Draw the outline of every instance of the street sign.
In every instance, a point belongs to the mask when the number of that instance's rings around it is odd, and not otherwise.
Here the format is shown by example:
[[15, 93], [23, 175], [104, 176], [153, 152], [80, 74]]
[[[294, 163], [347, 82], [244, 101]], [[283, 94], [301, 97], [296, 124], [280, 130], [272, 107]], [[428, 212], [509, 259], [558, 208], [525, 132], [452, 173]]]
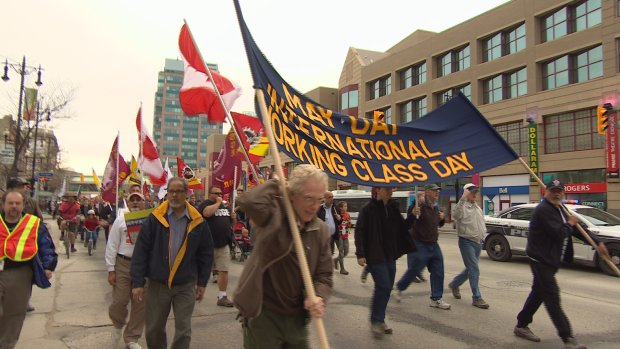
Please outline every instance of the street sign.
[[38, 175], [40, 177], [51, 178], [53, 177], [53, 173], [40, 172]]
[[15, 157], [15, 149], [13, 145], [7, 144], [1, 149], [0, 150], [0, 163], [7, 165], [9, 164], [13, 164]]

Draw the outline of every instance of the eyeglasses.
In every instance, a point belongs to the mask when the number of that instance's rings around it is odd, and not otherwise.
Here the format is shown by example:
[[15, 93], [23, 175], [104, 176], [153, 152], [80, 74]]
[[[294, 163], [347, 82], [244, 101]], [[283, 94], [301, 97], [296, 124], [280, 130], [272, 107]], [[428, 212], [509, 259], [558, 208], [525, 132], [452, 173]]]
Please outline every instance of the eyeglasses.
[[308, 205], [313, 205], [317, 203], [319, 203], [320, 204], [322, 202], [323, 198], [317, 198], [310, 196], [304, 196], [303, 198], [304, 202]]
[[221, 192], [211, 192], [211, 194], [220, 196], [224, 193]]
[[172, 195], [185, 193], [185, 190], [168, 190], [167, 192]]

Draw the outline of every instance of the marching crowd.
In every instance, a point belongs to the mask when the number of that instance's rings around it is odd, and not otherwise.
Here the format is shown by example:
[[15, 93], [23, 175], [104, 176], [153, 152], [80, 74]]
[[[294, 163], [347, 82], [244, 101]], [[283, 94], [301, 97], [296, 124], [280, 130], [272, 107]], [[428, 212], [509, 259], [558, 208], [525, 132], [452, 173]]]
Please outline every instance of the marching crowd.
[[[148, 348], [167, 349], [166, 323], [171, 310], [174, 314], [175, 331], [171, 349], [190, 348], [191, 318], [196, 303], [203, 300], [206, 287], [212, 276], [219, 289], [217, 306], [238, 308], [242, 325], [244, 348], [308, 348], [308, 319], [322, 317], [334, 287], [333, 276], [334, 269], [346, 276], [345, 258], [349, 253], [350, 216], [345, 201], [334, 203], [334, 195], [327, 190], [327, 174], [312, 165], [298, 165], [286, 182], [294, 217], [287, 216], [285, 197], [280, 190], [280, 179], [276, 176], [248, 192], [238, 191], [234, 209], [223, 200], [221, 187], [209, 187], [207, 200], [199, 203], [188, 191], [188, 181], [175, 177], [168, 182], [167, 198], [160, 203], [146, 199], [138, 186], [132, 186], [126, 199], [126, 210], [130, 212], [152, 209], [137, 234], [130, 234], [123, 214], [117, 214], [115, 207], [98, 201], [77, 203], [73, 194], [57, 207], [49, 206], [48, 211], [59, 217], [59, 228], [70, 235], [72, 253], [76, 251], [74, 231], [80, 233], [82, 241], [93, 239], [95, 249], [100, 228], [106, 237], [105, 261], [108, 269], [108, 282], [114, 288], [108, 314], [113, 324], [112, 339], [123, 340], [128, 349], [140, 348], [138, 341], [144, 333]], [[353, 232], [357, 262], [363, 269], [361, 280], [365, 283], [369, 273], [375, 282], [370, 307], [370, 332], [378, 339], [394, 332], [385, 322], [387, 304], [392, 294], [398, 302], [411, 283], [426, 281], [422, 274], [427, 267], [431, 289], [430, 307], [448, 311], [452, 307], [443, 300], [444, 266], [438, 230], [445, 222], [444, 214], [435, 203], [439, 194], [438, 185], [428, 184], [416, 196], [405, 217], [400, 213], [399, 202], [391, 197], [393, 188], [379, 187], [373, 189], [372, 199], [361, 209]], [[0, 348], [13, 348], [17, 343], [26, 314], [32, 285], [46, 288], [58, 261], [55, 247], [37, 204], [28, 196], [21, 180], [11, 178], [3, 195], [0, 235]], [[575, 341], [569, 321], [562, 310], [555, 275], [562, 262], [572, 260], [571, 237], [582, 238], [574, 227], [579, 221], [573, 216], [567, 216], [560, 208], [565, 188], [559, 180], [547, 183], [545, 198], [535, 211], [531, 222], [527, 251], [534, 280], [532, 289], [514, 328], [515, 335], [533, 341], [541, 341], [528, 327], [540, 305], [544, 304], [566, 348], [586, 348]], [[486, 230], [482, 210], [477, 204], [478, 186], [468, 183], [453, 210], [459, 246], [465, 268], [446, 285], [455, 299], [461, 299], [460, 287], [468, 280], [472, 293], [472, 306], [488, 310], [479, 288], [479, 259]], [[232, 231], [238, 221], [244, 224], [241, 240], [251, 252], [232, 295], [227, 294], [230, 248], [234, 241]], [[307, 298], [288, 220], [294, 220], [300, 233], [317, 299]], [[396, 259], [407, 256], [407, 269], [396, 282]], [[600, 255], [608, 255], [606, 247], [591, 233]]]

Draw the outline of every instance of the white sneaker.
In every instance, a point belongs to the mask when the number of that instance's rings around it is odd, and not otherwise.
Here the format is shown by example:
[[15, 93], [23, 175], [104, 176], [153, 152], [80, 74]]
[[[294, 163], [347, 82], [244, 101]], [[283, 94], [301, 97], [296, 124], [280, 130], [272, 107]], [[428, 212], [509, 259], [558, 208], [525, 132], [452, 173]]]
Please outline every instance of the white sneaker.
[[119, 328], [113, 328], [112, 333], [112, 340], [116, 342], [120, 340], [122, 336], [122, 328], [118, 329]]
[[130, 342], [126, 344], [126, 349], [142, 349], [141, 345], [140, 345], [136, 342]]
[[397, 302], [401, 302], [402, 296], [402, 291], [397, 289], [395, 293], [394, 292], [394, 297]]
[[431, 301], [430, 306], [433, 307], [445, 310], [449, 310], [451, 308], [450, 304], [445, 303], [442, 299], [440, 299], [436, 301]]

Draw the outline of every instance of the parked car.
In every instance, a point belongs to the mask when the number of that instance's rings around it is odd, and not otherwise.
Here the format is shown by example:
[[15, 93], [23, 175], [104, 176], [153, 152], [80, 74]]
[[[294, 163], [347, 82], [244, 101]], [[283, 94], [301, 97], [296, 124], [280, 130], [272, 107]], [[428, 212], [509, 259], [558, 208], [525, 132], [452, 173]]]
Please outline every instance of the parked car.
[[[537, 204], [523, 204], [506, 209], [492, 216], [485, 216], [485, 222], [487, 230], [484, 247], [492, 260], [504, 262], [509, 260], [513, 255], [520, 256], [525, 256], [530, 221]], [[581, 225], [597, 235], [606, 246], [615, 265], [620, 267], [620, 218], [599, 209], [588, 206], [578, 205], [566, 205], [567, 209], [581, 220]], [[574, 262], [594, 267], [598, 266], [609, 275], [616, 275], [604, 260], [598, 258], [596, 250], [589, 244], [573, 237], [572, 241], [574, 249]]]

